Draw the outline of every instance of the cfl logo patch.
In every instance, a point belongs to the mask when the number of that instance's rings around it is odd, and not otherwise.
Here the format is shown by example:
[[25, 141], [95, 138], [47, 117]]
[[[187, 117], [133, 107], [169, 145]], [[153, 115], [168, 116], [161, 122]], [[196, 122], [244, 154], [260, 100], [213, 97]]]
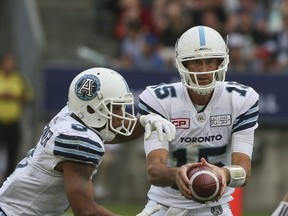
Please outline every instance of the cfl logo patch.
[[171, 119], [171, 121], [175, 126], [176, 128], [183, 129], [188, 129], [190, 126], [190, 119], [186, 118], [177, 118], [175, 119]]

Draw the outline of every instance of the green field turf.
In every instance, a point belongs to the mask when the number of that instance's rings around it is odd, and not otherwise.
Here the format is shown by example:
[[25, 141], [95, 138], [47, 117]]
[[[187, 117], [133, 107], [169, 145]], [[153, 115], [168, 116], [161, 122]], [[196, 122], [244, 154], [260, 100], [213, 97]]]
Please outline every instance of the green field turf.
[[[115, 204], [111, 204], [107, 205], [103, 204], [103, 206], [117, 214], [124, 216], [134, 216], [142, 210], [143, 206], [144, 205], [133, 205]], [[259, 211], [256, 212], [252, 211], [246, 212], [245, 211], [243, 216], [271, 216], [271, 212]], [[65, 214], [61, 215], [64, 216], [73, 216], [72, 212], [69, 209]]]

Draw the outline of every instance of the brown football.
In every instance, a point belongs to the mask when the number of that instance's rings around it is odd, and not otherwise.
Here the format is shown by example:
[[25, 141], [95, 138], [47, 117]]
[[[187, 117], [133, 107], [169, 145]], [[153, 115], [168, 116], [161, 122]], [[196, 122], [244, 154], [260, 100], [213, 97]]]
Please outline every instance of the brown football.
[[214, 201], [217, 196], [219, 195], [221, 188], [221, 180], [219, 175], [211, 168], [207, 166], [202, 166], [200, 167], [196, 167], [189, 170], [188, 169], [187, 175], [190, 180], [191, 184], [190, 189], [192, 193], [193, 200], [202, 203], [206, 203], [212, 201]]

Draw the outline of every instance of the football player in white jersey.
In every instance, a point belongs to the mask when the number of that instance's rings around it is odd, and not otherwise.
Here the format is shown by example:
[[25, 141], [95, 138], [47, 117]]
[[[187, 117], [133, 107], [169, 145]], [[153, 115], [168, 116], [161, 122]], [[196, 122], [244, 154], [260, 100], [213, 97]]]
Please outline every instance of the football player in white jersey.
[[[183, 33], [176, 43], [176, 65], [181, 78], [181, 83], [161, 84], [147, 87], [139, 96], [139, 114], [156, 113], [169, 120], [176, 126], [176, 138], [172, 141], [165, 140], [161, 142], [157, 140], [157, 134], [152, 134], [152, 138], [144, 142], [146, 157], [148, 178], [151, 185], [148, 195], [148, 202], [139, 216], [190, 215], [196, 216], [223, 215], [232, 215], [229, 203], [235, 188], [245, 186], [251, 173], [251, 160], [253, 148], [254, 132], [258, 125], [258, 105], [259, 95], [250, 87], [233, 81], [224, 81], [229, 61], [228, 49], [226, 43], [218, 32], [207, 26], [195, 26]], [[211, 202], [203, 204], [193, 201], [189, 187], [189, 180], [186, 174], [188, 169], [194, 166], [200, 166], [204, 164], [210, 166], [221, 176], [222, 182], [221, 195]]]
[[[15, 216], [60, 216], [70, 206], [74, 214], [79, 216], [86, 215], [117, 215], [95, 203], [92, 178], [97, 171], [105, 151], [103, 143], [109, 142], [115, 138], [116, 134], [131, 139], [142, 134], [144, 130], [134, 115], [134, 99], [124, 78], [115, 71], [107, 68], [93, 68], [84, 71], [77, 75], [70, 84], [67, 104], [45, 127], [37, 144], [17, 166], [15, 170], [6, 180], [0, 189], [0, 215]], [[141, 123], [146, 127], [149, 136], [152, 130], [157, 130], [161, 139], [163, 129], [173, 133], [172, 123], [155, 115], [148, 115], [141, 118]], [[132, 133], [135, 126], [139, 127], [133, 135]]]
[[271, 216], [288, 216], [288, 191], [287, 191], [283, 198], [277, 207], [273, 212]]

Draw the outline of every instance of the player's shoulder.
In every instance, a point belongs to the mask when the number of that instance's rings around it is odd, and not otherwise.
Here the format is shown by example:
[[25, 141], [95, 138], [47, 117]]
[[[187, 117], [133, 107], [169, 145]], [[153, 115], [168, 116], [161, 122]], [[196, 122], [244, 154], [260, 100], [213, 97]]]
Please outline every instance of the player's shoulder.
[[252, 87], [233, 81], [227, 81], [229, 82], [224, 82], [222, 86], [220, 88], [219, 94], [217, 94], [217, 98], [219, 99], [220, 98], [221, 103], [224, 104], [229, 107], [230, 106], [234, 108], [232, 109], [240, 113], [246, 112], [248, 110], [254, 110], [258, 112], [259, 108], [258, 103], [259, 99], [259, 95], [258, 94]]
[[98, 134], [93, 130], [73, 117], [72, 113], [67, 109], [66, 108], [63, 110], [51, 120], [50, 124], [53, 131], [55, 131], [56, 135], [70, 137], [69, 139], [74, 140], [82, 140], [86, 139], [90, 140], [93, 144], [93, 140], [97, 140], [101, 141], [101, 140]]
[[167, 87], [172, 86], [176, 88], [180, 85], [182, 85], [182, 84], [181, 82], [169, 83], [163, 83], [165, 82], [154, 85], [150, 85], [146, 87], [146, 90], [153, 90], [159, 88], [163, 88]]
[[90, 129], [80, 124], [74, 123], [70, 124], [70, 128], [63, 129], [58, 131], [54, 138], [54, 143], [53, 154], [69, 160], [81, 161], [81, 162], [97, 164], [101, 161], [101, 157], [104, 155], [105, 151], [104, 145], [101, 139], [98, 134]]
[[259, 95], [254, 88], [248, 85], [244, 84], [234, 81], [225, 81], [221, 87], [222, 93], [229, 95], [231, 97], [235, 97], [240, 99], [251, 98], [258, 100], [259, 96]]
[[170, 97], [175, 97], [182, 92], [184, 87], [182, 83], [180, 82], [177, 82], [173, 83], [159, 83], [161, 84], [147, 86], [145, 90], [140, 94], [142, 95], [149, 94], [156, 98], [163, 99]]
[[97, 133], [83, 124], [76, 120], [77, 119], [72, 118], [71, 113], [68, 109], [64, 108], [51, 120], [49, 125], [44, 129], [44, 133], [49, 129], [53, 135], [53, 144], [49, 147], [53, 149], [52, 150], [54, 155], [62, 157], [67, 159], [93, 163], [97, 164], [100, 159], [105, 152], [103, 142]]
[[141, 114], [146, 114], [150, 112], [158, 113], [159, 115], [166, 116], [166, 114], [170, 112], [171, 107], [173, 107], [172, 105], [176, 103], [176, 101], [179, 102], [179, 97], [180, 99], [184, 91], [183, 90], [184, 87], [182, 83], [172, 83], [168, 84], [166, 83], [162, 83], [160, 84], [151, 86], [147, 86], [146, 88], [139, 96], [138, 112]]
[[66, 105], [54, 118], [52, 118], [49, 124], [49, 126], [53, 132], [58, 133], [73, 133], [77, 134], [78, 133], [82, 133], [88, 131], [88, 127], [85, 125], [81, 123], [72, 117], [72, 113], [68, 108]]

